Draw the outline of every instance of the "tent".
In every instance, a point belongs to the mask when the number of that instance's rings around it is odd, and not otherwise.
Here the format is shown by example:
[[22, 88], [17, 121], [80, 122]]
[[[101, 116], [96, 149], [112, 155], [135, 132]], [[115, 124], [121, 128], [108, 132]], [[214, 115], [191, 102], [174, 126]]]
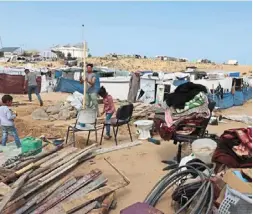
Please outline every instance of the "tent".
[[[13, 75], [5, 73], [0, 73], [0, 93], [7, 94], [24, 94], [24, 79], [25, 79], [24, 75]], [[39, 77], [38, 80], [38, 84], [39, 92], [41, 89], [41, 77]]]
[[83, 93], [83, 83], [82, 85], [79, 81], [63, 78], [59, 78], [56, 85], [55, 91], [58, 92], [75, 93], [73, 92], [77, 91], [81, 93]]

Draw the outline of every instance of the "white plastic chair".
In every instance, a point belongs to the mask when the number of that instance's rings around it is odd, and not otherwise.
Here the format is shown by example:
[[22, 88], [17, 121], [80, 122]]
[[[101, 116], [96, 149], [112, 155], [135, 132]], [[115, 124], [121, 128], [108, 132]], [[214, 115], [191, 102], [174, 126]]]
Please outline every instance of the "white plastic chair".
[[70, 131], [72, 131], [73, 135], [74, 147], [75, 145], [75, 132], [88, 131], [88, 136], [87, 140], [86, 145], [88, 145], [91, 131], [92, 132], [95, 132], [96, 140], [97, 143], [97, 123], [96, 125], [97, 119], [97, 111], [94, 109], [87, 109], [83, 110], [80, 110], [77, 116], [76, 122], [74, 125], [70, 125], [68, 128], [66, 140], [66, 144], [68, 142], [69, 134]]

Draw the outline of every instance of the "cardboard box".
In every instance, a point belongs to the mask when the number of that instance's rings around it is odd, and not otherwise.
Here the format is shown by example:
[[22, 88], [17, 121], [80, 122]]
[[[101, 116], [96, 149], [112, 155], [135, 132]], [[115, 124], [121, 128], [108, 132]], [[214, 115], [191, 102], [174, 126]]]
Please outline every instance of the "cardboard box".
[[224, 182], [228, 184], [231, 188], [236, 190], [242, 193], [247, 194], [252, 194], [252, 183], [244, 180], [236, 175], [235, 173], [241, 174], [242, 169], [228, 169], [226, 173], [223, 178]]

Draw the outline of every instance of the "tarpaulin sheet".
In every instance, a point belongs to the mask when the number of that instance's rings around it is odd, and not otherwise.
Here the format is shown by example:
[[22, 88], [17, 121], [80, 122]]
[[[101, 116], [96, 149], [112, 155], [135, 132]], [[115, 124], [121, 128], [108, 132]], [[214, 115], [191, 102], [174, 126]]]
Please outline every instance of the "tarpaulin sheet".
[[62, 75], [62, 71], [60, 71], [56, 70], [55, 73], [55, 78], [57, 79], [61, 77]]
[[[24, 78], [26, 78], [22, 75], [14, 75], [4, 74], [0, 74], [0, 93], [9, 94], [24, 94]], [[38, 81], [38, 86], [40, 92], [41, 84], [41, 79], [39, 76]]]
[[252, 88], [250, 87], [246, 88], [244, 88], [243, 91], [244, 100], [245, 102], [251, 99], [252, 99]]
[[237, 106], [243, 105], [244, 101], [245, 103], [244, 96], [244, 95], [242, 91], [235, 91], [233, 98], [234, 96], [234, 105]]
[[80, 92], [78, 93], [83, 93], [83, 84], [82, 84], [78, 81], [77, 81], [63, 78], [59, 78], [55, 90], [56, 92], [60, 92], [73, 93], [76, 91]]
[[178, 86], [183, 84], [189, 81], [185, 80], [174, 80], [173, 83], [174, 86]]
[[234, 99], [232, 94], [230, 93], [227, 93], [223, 94], [223, 99], [222, 99], [216, 95], [209, 94], [208, 97], [210, 99], [215, 101], [216, 103], [216, 107], [223, 109], [229, 108], [233, 106], [234, 106]]
[[229, 77], [240, 77], [240, 72], [231, 72], [230, 74], [229, 72]]

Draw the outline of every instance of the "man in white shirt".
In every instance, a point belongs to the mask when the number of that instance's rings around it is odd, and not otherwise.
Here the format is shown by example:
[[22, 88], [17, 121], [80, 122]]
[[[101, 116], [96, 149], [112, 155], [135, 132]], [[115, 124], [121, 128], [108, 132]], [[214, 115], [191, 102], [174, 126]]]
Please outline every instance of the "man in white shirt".
[[16, 113], [15, 113], [9, 109], [9, 105], [10, 107], [12, 105], [13, 97], [9, 95], [4, 95], [2, 98], [2, 106], [0, 106], [0, 122], [2, 130], [2, 146], [6, 146], [7, 141], [8, 139], [8, 135], [12, 135], [14, 137], [16, 145], [19, 149], [21, 147], [21, 143], [16, 129], [14, 124], [14, 120], [16, 117], [17, 116]]

